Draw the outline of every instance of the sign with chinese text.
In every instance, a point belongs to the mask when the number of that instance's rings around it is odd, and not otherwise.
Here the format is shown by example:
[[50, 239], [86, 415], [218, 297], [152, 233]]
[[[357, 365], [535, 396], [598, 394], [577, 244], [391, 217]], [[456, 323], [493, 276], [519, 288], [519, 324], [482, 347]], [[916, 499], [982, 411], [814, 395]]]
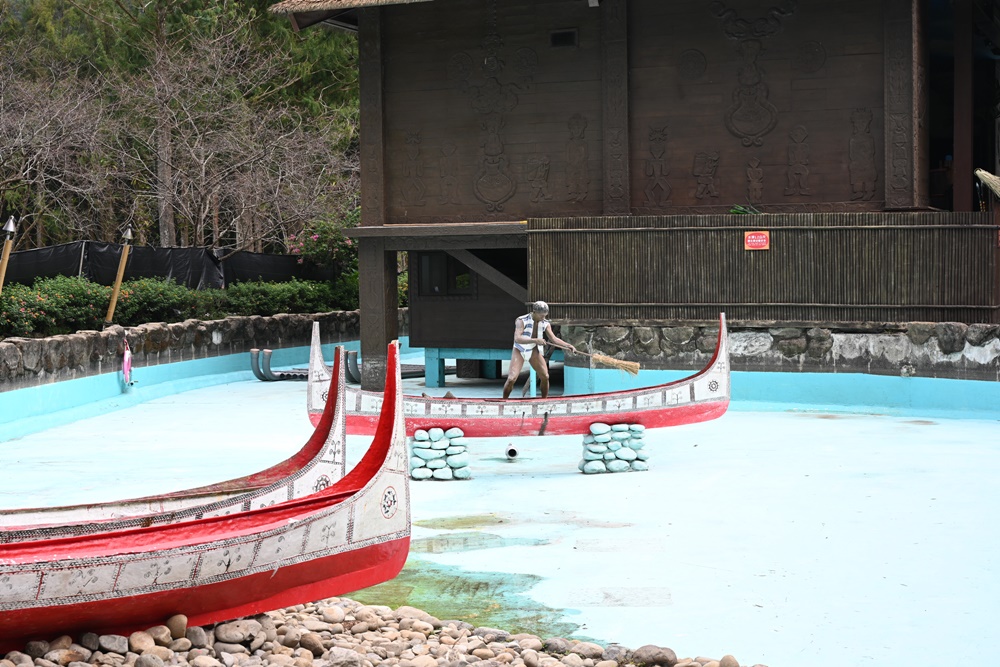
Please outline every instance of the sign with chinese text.
[[744, 250], [770, 250], [770, 235], [769, 231], [744, 231]]

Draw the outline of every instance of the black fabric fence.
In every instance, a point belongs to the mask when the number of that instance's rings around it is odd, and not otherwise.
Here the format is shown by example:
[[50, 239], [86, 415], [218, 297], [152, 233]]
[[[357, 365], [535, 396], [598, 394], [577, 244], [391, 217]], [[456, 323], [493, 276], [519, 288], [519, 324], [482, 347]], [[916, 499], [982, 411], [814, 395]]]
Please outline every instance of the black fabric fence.
[[[243, 281], [285, 282], [293, 279], [334, 280], [339, 273], [333, 267], [315, 267], [308, 263], [300, 264], [295, 256], [239, 252], [220, 260], [210, 248], [165, 248], [141, 246], [131, 246], [124, 279], [155, 278], [166, 279], [193, 289], [223, 288], [227, 284]], [[11, 253], [5, 283], [32, 284], [37, 277], [80, 276], [103, 285], [112, 285], [116, 275], [122, 249], [120, 244], [80, 241], [60, 245]]]

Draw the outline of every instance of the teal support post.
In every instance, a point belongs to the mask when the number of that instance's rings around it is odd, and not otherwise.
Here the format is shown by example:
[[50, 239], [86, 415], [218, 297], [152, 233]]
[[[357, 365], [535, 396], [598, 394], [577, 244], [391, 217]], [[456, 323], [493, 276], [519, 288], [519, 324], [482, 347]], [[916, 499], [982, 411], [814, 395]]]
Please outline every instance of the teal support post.
[[446, 359], [472, 359], [486, 361], [504, 361], [510, 359], [511, 352], [508, 348], [503, 350], [491, 349], [463, 348], [425, 348], [425, 387], [445, 387], [445, 377], [444, 368]]

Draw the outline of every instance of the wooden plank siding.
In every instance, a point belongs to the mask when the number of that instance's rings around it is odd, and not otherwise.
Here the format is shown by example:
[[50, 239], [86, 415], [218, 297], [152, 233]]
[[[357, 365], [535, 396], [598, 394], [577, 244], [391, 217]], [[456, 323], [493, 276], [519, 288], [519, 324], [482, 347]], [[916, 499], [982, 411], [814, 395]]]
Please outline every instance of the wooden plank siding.
[[[931, 321], [1000, 322], [998, 278], [998, 227], [988, 213], [934, 213], [838, 214], [719, 215], [528, 220], [529, 298], [549, 301], [554, 320], [578, 324], [666, 321], [711, 321], [723, 310], [731, 320], [838, 323]], [[744, 231], [770, 231], [771, 250], [744, 250]]]
[[[460, 296], [433, 296], [421, 295], [419, 290], [420, 268], [417, 262], [418, 253], [410, 253], [409, 273], [410, 277], [410, 345], [417, 347], [468, 348], [489, 349], [506, 349], [512, 346], [515, 319], [526, 312], [525, 304], [472, 271], [473, 290], [471, 294]], [[493, 264], [497, 258], [491, 255], [491, 251], [477, 251]]]
[[[602, 179], [601, 12], [578, 0], [500, 0], [495, 15], [490, 1], [435, 0], [432, 7], [420, 3], [389, 8], [384, 14], [386, 174], [389, 186], [387, 223], [434, 223], [520, 220], [539, 215], [600, 215], [602, 211]], [[567, 186], [571, 119], [576, 113], [587, 120], [583, 136], [586, 148], [587, 197], [573, 202]], [[495, 197], [495, 207], [476, 193], [477, 180], [484, 177], [484, 156], [488, 151], [503, 159], [503, 172], [497, 178], [510, 178], [515, 189], [509, 198]], [[551, 46], [551, 34], [563, 30], [576, 30], [577, 46]], [[495, 26], [500, 45], [492, 52], [483, 43]], [[488, 72], [484, 64], [494, 53], [502, 66]], [[500, 125], [494, 134], [488, 127], [490, 115], [495, 113]]]

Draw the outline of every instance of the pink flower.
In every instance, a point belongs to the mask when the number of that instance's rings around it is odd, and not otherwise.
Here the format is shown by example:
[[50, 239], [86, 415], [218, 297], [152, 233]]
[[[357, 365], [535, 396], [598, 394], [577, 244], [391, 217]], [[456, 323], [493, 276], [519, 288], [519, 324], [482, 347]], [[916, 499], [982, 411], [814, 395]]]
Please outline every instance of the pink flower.
[[290, 235], [289, 238], [289, 240], [295, 240], [296, 236], [294, 235]]
[[295, 254], [299, 253], [299, 248], [292, 248], [291, 251], [294, 255]]
[[318, 241], [319, 239], [319, 235], [317, 234], [315, 234], [311, 236], [311, 239], [314, 241]]
[[345, 244], [349, 247], [353, 245], [352, 242], [353, 241], [349, 238], [345, 239]]

